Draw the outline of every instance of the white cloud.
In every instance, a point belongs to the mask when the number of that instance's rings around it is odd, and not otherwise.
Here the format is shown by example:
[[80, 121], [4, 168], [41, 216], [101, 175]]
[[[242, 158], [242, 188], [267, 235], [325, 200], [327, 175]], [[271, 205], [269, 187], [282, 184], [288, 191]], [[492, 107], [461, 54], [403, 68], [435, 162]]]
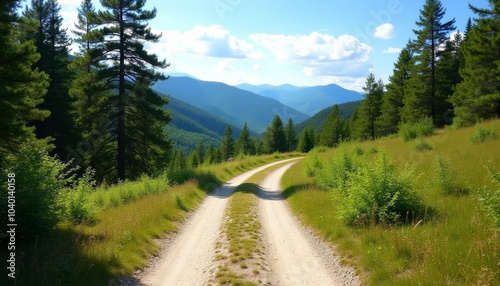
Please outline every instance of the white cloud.
[[375, 28], [374, 35], [374, 37], [382, 39], [390, 39], [394, 38], [395, 34], [394, 26], [392, 24], [388, 23], [385, 23]]
[[388, 48], [384, 50], [383, 49], [383, 53], [395, 54], [399, 54], [402, 50], [401, 48], [390, 47]]
[[252, 68], [252, 70], [256, 71], [263, 70], [264, 68], [264, 66], [262, 64], [259, 63], [255, 64]]
[[183, 52], [207, 57], [244, 59], [245, 58], [258, 58], [262, 56], [254, 50], [253, 46], [246, 41], [235, 37], [227, 30], [221, 26], [217, 25], [213, 25], [209, 27], [201, 26], [196, 26], [192, 29], [186, 32], [172, 31], [166, 31], [162, 32], [163, 36], [158, 44], [163, 47], [156, 48], [168, 53]]
[[361, 42], [356, 38], [350, 35], [343, 35], [336, 38], [334, 36], [317, 32], [314, 32], [308, 35], [257, 34], [253, 34], [248, 36], [259, 45], [269, 50], [276, 60], [280, 62], [293, 64], [301, 67], [304, 74], [308, 76], [333, 75], [353, 76], [364, 75], [371, 65], [369, 61], [369, 54], [372, 50], [371, 47]]

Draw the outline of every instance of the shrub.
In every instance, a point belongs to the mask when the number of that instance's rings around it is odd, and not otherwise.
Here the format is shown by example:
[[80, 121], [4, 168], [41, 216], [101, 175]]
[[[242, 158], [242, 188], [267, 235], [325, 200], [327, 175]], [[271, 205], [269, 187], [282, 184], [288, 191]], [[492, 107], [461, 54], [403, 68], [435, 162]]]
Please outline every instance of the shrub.
[[484, 142], [489, 139], [497, 139], [497, 134], [495, 126], [491, 125], [493, 126], [485, 127], [481, 127], [477, 126], [475, 131], [469, 138], [469, 139], [471, 143], [480, 143]]
[[424, 139], [423, 138], [419, 138], [413, 145], [414, 150], [418, 152], [420, 152], [428, 150], [432, 150], [433, 148], [433, 146]]
[[318, 176], [317, 183], [321, 188], [326, 189], [334, 189], [344, 194], [345, 188], [346, 188], [352, 174], [357, 171], [357, 170], [361, 164], [361, 162], [359, 158], [344, 150], [342, 153], [337, 156], [333, 157], [333, 159], [325, 164], [324, 168], [320, 171]]
[[92, 222], [96, 211], [96, 206], [93, 205], [90, 200], [90, 196], [95, 190], [96, 181], [94, 179], [94, 172], [92, 169], [88, 168], [81, 178], [79, 178], [71, 188], [67, 188], [60, 194], [59, 199], [60, 205], [63, 207], [62, 212], [65, 219], [74, 223], [79, 223], [85, 221]]
[[464, 195], [468, 194], [468, 190], [457, 182], [457, 178], [456, 171], [452, 168], [451, 168], [449, 163], [440, 156], [435, 157], [435, 172], [436, 176], [435, 179], [435, 183], [438, 189], [442, 194], [447, 195]]
[[417, 214], [422, 208], [422, 202], [420, 197], [413, 189], [415, 178], [413, 169], [407, 167], [400, 175], [396, 174], [395, 167], [389, 160], [385, 152], [381, 152], [374, 165], [364, 161], [355, 172], [351, 172], [348, 176], [348, 181], [345, 185], [345, 189], [340, 206], [340, 216], [347, 224], [360, 226], [379, 223], [386, 224], [391, 224], [401, 222], [409, 215]]
[[432, 135], [434, 132], [434, 126], [431, 118], [425, 118], [413, 123], [401, 123], [399, 126], [399, 136], [406, 142], [414, 139], [420, 137], [424, 137]]
[[312, 149], [309, 153], [306, 158], [304, 164], [304, 172], [307, 177], [313, 177], [324, 167], [319, 159], [317, 149]]
[[[27, 145], [21, 147], [19, 154], [17, 159], [9, 159], [8, 168], [2, 173], [11, 173], [15, 174], [15, 206], [16, 214], [15, 218], [18, 225], [16, 229], [16, 236], [27, 236], [46, 233], [51, 231], [59, 221], [63, 219], [62, 208], [59, 202], [59, 195], [73, 180], [71, 174], [75, 171], [69, 167], [69, 163], [64, 163], [55, 157], [48, 156], [47, 152]], [[7, 192], [2, 192], [2, 203], [7, 201], [5, 198]], [[5, 178], [8, 176], [4, 175], [1, 177]]]
[[488, 216], [492, 218], [496, 226], [500, 228], [500, 173], [496, 172], [490, 167], [486, 165], [486, 168], [493, 180], [499, 187], [495, 190], [491, 191], [485, 188], [482, 189], [479, 193], [479, 198]]

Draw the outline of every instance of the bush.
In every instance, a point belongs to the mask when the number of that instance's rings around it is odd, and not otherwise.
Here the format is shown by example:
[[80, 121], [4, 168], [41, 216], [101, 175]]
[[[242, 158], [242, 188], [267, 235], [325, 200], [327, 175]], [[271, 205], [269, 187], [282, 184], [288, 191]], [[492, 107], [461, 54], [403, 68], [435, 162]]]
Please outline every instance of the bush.
[[97, 211], [95, 205], [91, 203], [90, 196], [95, 190], [96, 181], [94, 179], [94, 172], [92, 169], [88, 168], [81, 178], [77, 180], [72, 188], [68, 188], [61, 192], [59, 199], [60, 204], [63, 208], [62, 212], [65, 219], [74, 223], [80, 223], [86, 221], [91, 223], [94, 219], [94, 215]]
[[[63, 209], [59, 202], [59, 196], [64, 189], [72, 183], [73, 179], [71, 175], [75, 170], [69, 167], [69, 163], [63, 163], [55, 157], [48, 156], [47, 152], [27, 145], [21, 147], [19, 154], [17, 159], [9, 159], [8, 168], [2, 172], [15, 174], [15, 206], [16, 214], [15, 218], [17, 223], [16, 234], [22, 237], [25, 236], [48, 233], [54, 228], [56, 224], [64, 218]], [[2, 196], [2, 203], [7, 201], [6, 197], [7, 192], [1, 192]], [[5, 174], [1, 178], [8, 178]], [[8, 188], [2, 187], [3, 191]]]
[[414, 139], [420, 137], [424, 137], [432, 135], [434, 132], [434, 126], [431, 118], [425, 118], [413, 123], [401, 123], [399, 127], [399, 136], [406, 142]]
[[479, 198], [488, 216], [492, 218], [496, 226], [500, 228], [500, 173], [496, 172], [490, 167], [486, 165], [486, 168], [493, 180], [499, 187], [495, 190], [491, 191], [485, 188], [482, 189], [479, 193]]
[[342, 153], [335, 157], [330, 161], [325, 164], [324, 168], [320, 171], [318, 176], [317, 183], [321, 188], [326, 189], [335, 189], [343, 194], [346, 188], [352, 174], [357, 171], [361, 164], [361, 162], [358, 156], [354, 156], [350, 153], [344, 150]]
[[432, 150], [433, 148], [433, 146], [424, 139], [423, 138], [419, 138], [413, 145], [414, 150], [418, 152], [420, 152], [428, 150]]
[[324, 188], [329, 188], [338, 193], [340, 218], [348, 224], [360, 226], [372, 224], [391, 224], [401, 222], [409, 215], [414, 215], [422, 209], [422, 202], [420, 197], [413, 189], [415, 177], [412, 169], [407, 167], [400, 175], [396, 174], [395, 168], [386, 155], [385, 151], [380, 151], [375, 164], [371, 164], [365, 160], [360, 159], [352, 154], [345, 152], [336, 159], [325, 166], [317, 180], [318, 185]]
[[493, 126], [485, 127], [481, 127], [477, 126], [475, 131], [469, 138], [470, 142], [473, 143], [480, 143], [484, 142], [489, 139], [493, 139], [493, 140], [497, 139], [497, 134], [495, 126], [491, 125]]
[[304, 172], [307, 177], [313, 177], [324, 167], [319, 159], [317, 149], [312, 149], [309, 153], [306, 158], [304, 164]]
[[436, 173], [435, 183], [438, 189], [442, 194], [447, 195], [464, 195], [468, 194], [468, 190], [457, 182], [457, 178], [456, 171], [449, 166], [450, 164], [438, 155], [435, 159], [435, 175]]

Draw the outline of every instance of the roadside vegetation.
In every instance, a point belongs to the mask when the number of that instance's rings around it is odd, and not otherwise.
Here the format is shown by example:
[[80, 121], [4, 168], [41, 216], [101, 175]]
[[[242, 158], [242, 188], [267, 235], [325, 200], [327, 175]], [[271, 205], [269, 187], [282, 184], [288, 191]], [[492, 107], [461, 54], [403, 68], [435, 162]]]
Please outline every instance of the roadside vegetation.
[[[66, 165], [56, 160], [49, 160], [41, 153], [27, 149], [21, 152], [26, 152], [25, 160], [19, 160], [15, 171], [21, 180], [25, 172], [31, 172], [31, 176], [41, 181], [27, 182], [19, 181], [18, 186], [27, 186], [19, 189], [17, 195], [19, 203], [17, 219], [31, 222], [22, 233], [45, 233], [32, 240], [24, 235], [18, 238], [17, 252], [24, 254], [17, 258], [17, 285], [102, 285], [126, 275], [130, 275], [147, 264], [149, 257], [158, 253], [159, 247], [154, 239], [163, 238], [176, 231], [178, 223], [185, 219], [190, 211], [195, 209], [208, 192], [229, 178], [250, 169], [276, 160], [298, 156], [298, 153], [278, 154], [246, 158], [241, 160], [165, 174], [157, 177], [142, 176], [138, 181], [126, 182], [108, 186], [104, 185], [96, 186], [90, 174], [81, 177], [68, 186], [64, 184], [71, 180], [63, 170]], [[50, 192], [39, 192], [43, 199], [51, 208], [50, 216], [44, 215], [50, 211], [30, 204], [30, 196], [28, 183], [45, 186]], [[56, 174], [47, 176], [49, 169]]]
[[[500, 119], [457, 130], [436, 130], [435, 135], [425, 138], [434, 148], [421, 153], [414, 149], [412, 141], [406, 143], [402, 138], [392, 137], [363, 143], [345, 143], [334, 149], [312, 150], [306, 159], [293, 166], [283, 177], [284, 194], [293, 210], [304, 222], [317, 230], [323, 238], [335, 244], [345, 262], [353, 266], [363, 278], [363, 282], [370, 285], [495, 285], [500, 279], [500, 230], [499, 226], [500, 154], [500, 140], [490, 139], [480, 143], [472, 143], [468, 139], [482, 129], [499, 129]], [[367, 150], [379, 150], [375, 154]]]

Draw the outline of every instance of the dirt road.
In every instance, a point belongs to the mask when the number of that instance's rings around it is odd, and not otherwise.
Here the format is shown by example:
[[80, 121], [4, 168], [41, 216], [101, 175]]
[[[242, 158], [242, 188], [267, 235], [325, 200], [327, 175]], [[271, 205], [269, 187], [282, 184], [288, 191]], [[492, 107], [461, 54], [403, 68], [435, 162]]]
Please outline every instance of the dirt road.
[[189, 219], [185, 222], [180, 231], [164, 248], [155, 263], [147, 268], [134, 283], [127, 283], [128, 285], [183, 286], [189, 286], [206, 285], [213, 275], [211, 271], [215, 250], [215, 244], [219, 235], [225, 208], [229, 197], [235, 188], [257, 173], [269, 167], [289, 161], [290, 163], [272, 172], [262, 181], [259, 202], [259, 209], [264, 239], [276, 285], [329, 285], [355, 285], [359, 284], [350, 270], [340, 266], [338, 262], [328, 246], [321, 243], [306, 231], [302, 227], [295, 217], [291, 214], [286, 203], [279, 193], [281, 176], [297, 159], [290, 159], [269, 164], [244, 173], [232, 179], [212, 192]]

